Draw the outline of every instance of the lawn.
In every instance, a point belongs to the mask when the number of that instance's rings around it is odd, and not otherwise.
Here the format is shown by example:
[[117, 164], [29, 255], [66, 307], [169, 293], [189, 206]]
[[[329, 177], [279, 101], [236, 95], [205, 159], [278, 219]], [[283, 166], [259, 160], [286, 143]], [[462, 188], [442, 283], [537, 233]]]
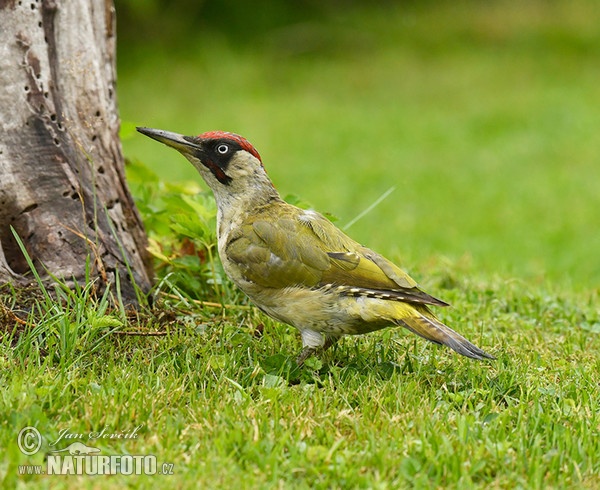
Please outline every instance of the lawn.
[[[59, 302], [38, 291], [34, 309], [15, 320], [10, 307], [19, 303], [19, 292], [0, 288], [0, 324], [9, 326], [1, 339], [0, 481], [5, 487], [60, 488], [164, 487], [198, 488], [600, 488], [600, 139], [595, 135], [600, 122], [600, 14], [592, 1], [497, 3], [445, 2], [424, 6], [350, 8], [336, 15], [254, 35], [247, 43], [210, 31], [200, 32], [183, 48], [120, 45], [119, 92], [125, 154], [133, 161], [127, 173], [150, 236], [159, 279], [154, 313], [110, 309], [110, 298], [94, 298], [88, 288], [71, 290], [59, 284]], [[300, 369], [292, 362], [301, 345], [296, 330], [270, 320], [249, 304], [224, 277], [214, 254], [214, 207], [193, 167], [175, 152], [134, 133], [135, 124], [194, 134], [218, 128], [238, 132], [254, 143], [278, 189], [337, 217], [342, 228], [393, 188], [383, 200], [347, 229], [350, 235], [404, 266], [427, 291], [453, 304], [438, 312], [441, 319], [498, 359], [474, 362], [396, 328], [346, 340]], [[19, 465], [43, 465], [64, 429], [107, 455], [155, 455], [159, 470], [172, 470], [172, 475], [65, 476], [19, 475]], [[15, 444], [20, 429], [35, 425], [44, 438], [41, 451], [29, 457]], [[136, 432], [133, 438], [87, 438], [105, 429], [108, 434]]]

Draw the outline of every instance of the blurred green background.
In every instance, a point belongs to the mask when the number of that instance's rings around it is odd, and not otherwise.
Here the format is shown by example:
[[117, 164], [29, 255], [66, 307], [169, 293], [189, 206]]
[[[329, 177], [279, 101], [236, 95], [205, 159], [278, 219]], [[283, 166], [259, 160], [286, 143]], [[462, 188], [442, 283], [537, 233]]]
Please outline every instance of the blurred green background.
[[400, 2], [234, 1], [193, 2], [189, 0], [116, 0], [118, 28], [118, 92], [126, 157], [143, 161], [167, 180], [200, 180], [192, 166], [175, 152], [133, 132], [137, 124], [191, 134], [224, 129], [245, 135], [257, 148], [270, 175], [283, 196], [291, 192], [312, 203], [317, 210], [337, 215], [342, 227], [395, 185], [393, 193], [347, 231], [355, 238], [400, 263], [420, 280], [424, 271], [458, 265], [468, 276], [484, 279], [497, 275], [535, 282], [549, 282], [576, 291], [598, 288], [600, 277], [600, 65], [600, 6], [597, 1]]

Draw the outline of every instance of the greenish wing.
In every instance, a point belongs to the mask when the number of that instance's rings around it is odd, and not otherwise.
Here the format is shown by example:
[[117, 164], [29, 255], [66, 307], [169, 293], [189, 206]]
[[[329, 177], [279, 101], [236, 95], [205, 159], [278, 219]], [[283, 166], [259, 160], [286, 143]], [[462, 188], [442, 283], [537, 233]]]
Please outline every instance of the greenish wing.
[[238, 233], [234, 234], [227, 245], [226, 252], [229, 259], [238, 265], [246, 279], [265, 287], [274, 288], [280, 288], [301, 285], [309, 287], [319, 286], [324, 271], [330, 267], [330, 260], [326, 252], [319, 245], [319, 241], [310, 230], [301, 227], [297, 227], [292, 219], [283, 218], [275, 221], [265, 221], [259, 220], [243, 225]]
[[420, 290], [413, 279], [398, 267], [380, 255], [352, 240], [321, 215], [298, 210], [277, 220], [256, 220], [245, 224], [230, 240], [227, 246], [228, 258], [238, 265], [246, 279], [264, 287], [277, 288], [296, 286], [318, 287], [329, 285], [347, 287], [356, 295], [385, 295], [392, 299], [432, 304], [445, 304]]

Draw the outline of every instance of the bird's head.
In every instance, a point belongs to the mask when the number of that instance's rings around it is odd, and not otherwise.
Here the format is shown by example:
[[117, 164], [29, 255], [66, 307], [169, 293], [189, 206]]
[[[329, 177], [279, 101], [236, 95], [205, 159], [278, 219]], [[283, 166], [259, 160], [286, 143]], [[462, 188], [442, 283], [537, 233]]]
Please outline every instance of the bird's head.
[[193, 164], [214, 193], [217, 200], [222, 196], [232, 197], [251, 196], [257, 194], [271, 194], [275, 190], [264, 169], [259, 153], [246, 139], [236, 134], [222, 131], [213, 131], [204, 133], [194, 137], [157, 129], [138, 127], [139, 132], [177, 150]]

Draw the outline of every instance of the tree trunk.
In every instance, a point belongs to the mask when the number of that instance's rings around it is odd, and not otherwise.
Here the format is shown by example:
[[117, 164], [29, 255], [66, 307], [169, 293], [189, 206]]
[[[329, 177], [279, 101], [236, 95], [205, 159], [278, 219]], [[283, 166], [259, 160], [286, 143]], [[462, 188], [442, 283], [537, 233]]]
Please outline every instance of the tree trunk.
[[115, 36], [115, 15], [112, 0], [27, 0], [0, 0], [0, 284], [8, 282], [23, 283], [31, 279], [28, 266], [11, 230], [11, 225], [23, 242], [39, 272], [81, 282], [86, 278], [86, 258], [90, 258], [91, 276], [98, 279], [101, 286], [114, 285], [118, 270], [123, 296], [130, 300], [136, 298], [132, 280], [144, 291], [150, 288], [150, 272], [144, 229], [125, 182], [123, 157], [118, 134], [120, 123], [116, 105]]

